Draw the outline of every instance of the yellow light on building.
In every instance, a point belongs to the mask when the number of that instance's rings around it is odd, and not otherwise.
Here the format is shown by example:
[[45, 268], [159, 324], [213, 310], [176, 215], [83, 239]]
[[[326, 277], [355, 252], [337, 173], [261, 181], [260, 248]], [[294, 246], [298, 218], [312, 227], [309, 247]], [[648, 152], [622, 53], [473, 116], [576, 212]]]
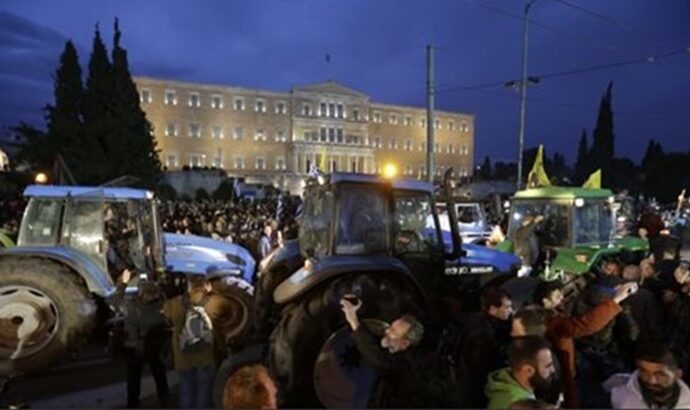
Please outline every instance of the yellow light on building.
[[48, 179], [46, 174], [44, 173], [38, 173], [35, 178], [35, 183], [39, 184], [43, 184], [47, 183]]
[[393, 178], [397, 176], [397, 171], [398, 173], [397, 167], [394, 163], [389, 163], [384, 166], [383, 171], [383, 176], [387, 178]]

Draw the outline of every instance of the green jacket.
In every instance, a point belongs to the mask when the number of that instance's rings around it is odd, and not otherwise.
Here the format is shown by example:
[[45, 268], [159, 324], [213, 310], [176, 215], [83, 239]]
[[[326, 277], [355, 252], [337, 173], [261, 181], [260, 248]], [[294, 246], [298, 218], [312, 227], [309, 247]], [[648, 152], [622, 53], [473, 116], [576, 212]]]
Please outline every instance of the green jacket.
[[486, 395], [489, 401], [488, 409], [507, 409], [513, 403], [520, 400], [535, 399], [533, 392], [524, 389], [512, 376], [510, 368], [506, 368], [492, 372], [489, 376], [485, 391]]

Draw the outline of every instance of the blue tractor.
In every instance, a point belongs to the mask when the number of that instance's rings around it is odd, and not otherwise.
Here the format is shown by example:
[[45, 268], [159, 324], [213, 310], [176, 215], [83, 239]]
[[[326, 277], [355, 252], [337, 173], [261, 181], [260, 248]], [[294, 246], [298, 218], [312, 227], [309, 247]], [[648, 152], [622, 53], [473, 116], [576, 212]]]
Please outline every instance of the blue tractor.
[[372, 369], [352, 355], [353, 344], [339, 305], [340, 297], [355, 293], [363, 302], [361, 317], [370, 327], [380, 330], [404, 313], [411, 313], [429, 325], [429, 343], [435, 351], [442, 342], [442, 333], [454, 320], [450, 305], [463, 301], [463, 294], [477, 293], [480, 286], [513, 278], [519, 262], [511, 255], [481, 247], [464, 250], [453, 206], [449, 208], [450, 232], [442, 232], [435, 205], [435, 190], [431, 184], [415, 180], [387, 179], [373, 175], [335, 173], [310, 180], [306, 186], [298, 240], [286, 244], [261, 262], [255, 296], [255, 343], [230, 356], [220, 368], [215, 385], [215, 394], [218, 405], [227, 379], [237, 367], [250, 362], [263, 361], [271, 368], [279, 383], [284, 407], [360, 407], [366, 404], [374, 382]]
[[[83, 344], [93, 329], [113, 315], [113, 297], [122, 259], [135, 270], [137, 279], [168, 283], [173, 274], [203, 274], [211, 267], [228, 271], [226, 296], [233, 301], [224, 329], [229, 338], [239, 339], [245, 336], [251, 322], [252, 281], [255, 268], [254, 260], [243, 247], [199, 237], [162, 233], [157, 201], [149, 191], [126, 188], [68, 186], [28, 186], [23, 194], [29, 199], [22, 221], [17, 246], [0, 250], [0, 376], [10, 376], [35, 372], [46, 368]], [[136, 291], [136, 284], [129, 291]]]

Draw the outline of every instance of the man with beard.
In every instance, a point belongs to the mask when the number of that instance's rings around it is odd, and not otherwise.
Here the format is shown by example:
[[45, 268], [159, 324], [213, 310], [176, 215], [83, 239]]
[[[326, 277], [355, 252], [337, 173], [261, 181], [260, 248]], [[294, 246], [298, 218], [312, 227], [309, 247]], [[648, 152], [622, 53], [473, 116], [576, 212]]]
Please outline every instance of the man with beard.
[[545, 334], [549, 341], [553, 344], [556, 355], [561, 366], [561, 378], [564, 389], [564, 408], [579, 408], [575, 376], [576, 372], [576, 364], [574, 340], [595, 334], [614, 320], [621, 311], [620, 303], [637, 290], [637, 284], [631, 283], [618, 287], [613, 297], [604, 297], [599, 304], [577, 317], [570, 317], [563, 314], [563, 284], [558, 281], [544, 282], [538, 285], [534, 295], [535, 300], [544, 308], [546, 313], [544, 323], [546, 329]]
[[510, 360], [510, 367], [495, 371], [489, 375], [485, 390], [489, 402], [488, 409], [507, 409], [515, 402], [535, 399], [534, 389], [548, 390], [556, 372], [549, 343], [543, 338], [536, 336], [515, 337], [511, 345], [509, 354]]
[[417, 319], [407, 313], [391, 323], [386, 329], [382, 338], [377, 337], [366, 325], [361, 323], [357, 313], [363, 302], [353, 294], [343, 295], [340, 301], [341, 308], [351, 329], [356, 346], [364, 361], [376, 369], [378, 373], [378, 379], [370, 400], [367, 407], [396, 407], [400, 408], [423, 407], [428, 406], [429, 402], [425, 400], [426, 394], [426, 384], [421, 375], [423, 366], [418, 360], [419, 352], [415, 352], [413, 348], [422, 340], [424, 333], [424, 327]]
[[621, 375], [615, 375], [606, 382], [606, 387], [611, 388], [611, 404], [613, 409], [673, 409], [690, 408], [690, 389], [681, 379], [682, 373], [673, 354], [667, 346], [656, 342], [640, 345], [635, 354], [637, 370], [631, 375], [627, 376]]

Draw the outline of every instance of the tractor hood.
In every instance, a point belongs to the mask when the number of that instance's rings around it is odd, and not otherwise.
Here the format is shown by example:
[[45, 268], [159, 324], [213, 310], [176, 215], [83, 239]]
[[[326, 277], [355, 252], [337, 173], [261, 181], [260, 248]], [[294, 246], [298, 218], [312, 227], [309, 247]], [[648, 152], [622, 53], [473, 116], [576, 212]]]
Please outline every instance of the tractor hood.
[[214, 265], [220, 268], [237, 270], [237, 275], [242, 277], [251, 284], [255, 268], [255, 262], [252, 256], [246, 249], [239, 245], [198, 236], [164, 233], [165, 253], [165, 259], [168, 271], [178, 273], [205, 274], [208, 267]]
[[[515, 269], [520, 267], [521, 261], [516, 255], [480, 245], [470, 244], [463, 244], [462, 248], [466, 255], [454, 261], [447, 261], [446, 266], [458, 266], [493, 267], [494, 272], [506, 273], [510, 273]], [[442, 231], [443, 235], [444, 245], [447, 252], [452, 247], [450, 232], [446, 231]]]

